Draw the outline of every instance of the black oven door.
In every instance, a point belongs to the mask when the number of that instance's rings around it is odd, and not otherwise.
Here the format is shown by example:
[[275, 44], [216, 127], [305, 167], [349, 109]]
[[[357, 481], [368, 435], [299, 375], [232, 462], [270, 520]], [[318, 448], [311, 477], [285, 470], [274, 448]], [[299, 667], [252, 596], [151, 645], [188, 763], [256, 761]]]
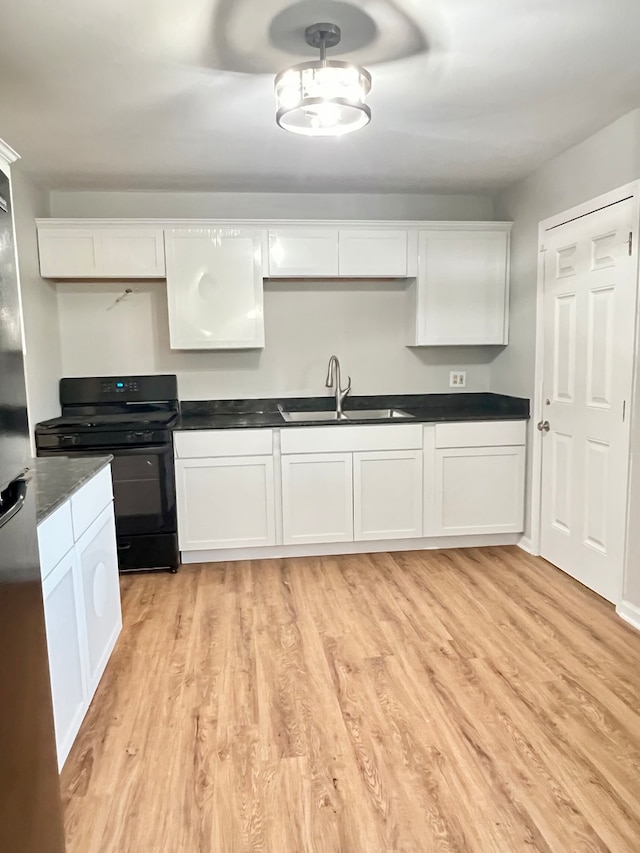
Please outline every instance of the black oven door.
[[112, 472], [117, 533], [119, 537], [159, 533], [172, 533], [176, 531], [175, 485], [173, 452], [170, 444], [161, 446], [117, 447], [103, 447], [100, 451], [110, 453], [114, 457], [111, 464]]

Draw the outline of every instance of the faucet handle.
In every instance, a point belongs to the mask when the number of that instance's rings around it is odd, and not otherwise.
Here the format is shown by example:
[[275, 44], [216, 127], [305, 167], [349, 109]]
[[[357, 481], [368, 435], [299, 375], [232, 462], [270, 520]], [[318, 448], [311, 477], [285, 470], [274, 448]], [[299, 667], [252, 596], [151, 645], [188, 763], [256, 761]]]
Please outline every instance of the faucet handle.
[[346, 388], [343, 389], [339, 389], [340, 399], [344, 400], [349, 393], [351, 389], [351, 378], [352, 377], [348, 376], [348, 382]]

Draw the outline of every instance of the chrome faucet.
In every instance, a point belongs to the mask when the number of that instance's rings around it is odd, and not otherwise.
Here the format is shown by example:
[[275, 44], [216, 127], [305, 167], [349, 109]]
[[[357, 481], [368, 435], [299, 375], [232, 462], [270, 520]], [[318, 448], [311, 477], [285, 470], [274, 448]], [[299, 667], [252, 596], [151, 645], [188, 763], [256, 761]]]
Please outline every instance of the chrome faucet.
[[351, 389], [351, 376], [348, 377], [348, 383], [346, 389], [341, 389], [340, 363], [336, 355], [332, 355], [329, 361], [326, 382], [326, 387], [335, 387], [336, 413], [338, 418], [344, 417], [342, 408], [344, 401]]

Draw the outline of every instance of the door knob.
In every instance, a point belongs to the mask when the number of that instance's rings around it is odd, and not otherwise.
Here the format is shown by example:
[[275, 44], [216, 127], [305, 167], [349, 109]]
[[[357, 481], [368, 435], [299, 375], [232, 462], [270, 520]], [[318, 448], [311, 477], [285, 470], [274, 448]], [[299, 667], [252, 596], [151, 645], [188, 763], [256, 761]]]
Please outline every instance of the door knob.
[[537, 429], [542, 432], [548, 432], [550, 429], [550, 424], [548, 420], [544, 420], [537, 423]]

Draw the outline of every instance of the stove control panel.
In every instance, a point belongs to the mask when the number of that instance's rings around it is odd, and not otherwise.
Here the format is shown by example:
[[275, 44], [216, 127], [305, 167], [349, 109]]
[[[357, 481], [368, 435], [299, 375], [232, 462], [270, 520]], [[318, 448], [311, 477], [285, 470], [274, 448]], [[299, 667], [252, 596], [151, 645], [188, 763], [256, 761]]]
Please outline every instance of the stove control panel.
[[100, 390], [102, 394], [122, 393], [124, 394], [139, 391], [139, 384], [137, 381], [128, 379], [109, 379], [107, 380], [102, 380], [100, 384]]

